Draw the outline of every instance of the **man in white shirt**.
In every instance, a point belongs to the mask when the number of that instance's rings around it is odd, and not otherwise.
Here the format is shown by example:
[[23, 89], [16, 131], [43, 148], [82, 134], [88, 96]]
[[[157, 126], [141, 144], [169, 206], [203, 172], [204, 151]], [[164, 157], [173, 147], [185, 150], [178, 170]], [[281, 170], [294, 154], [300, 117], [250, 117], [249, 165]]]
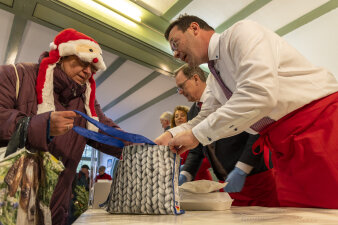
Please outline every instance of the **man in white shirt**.
[[[224, 191], [228, 192], [233, 200], [232, 205], [239, 206], [279, 206], [274, 179], [273, 172], [266, 167], [262, 153], [259, 155], [254, 155], [252, 151], [252, 146], [260, 135], [253, 135], [243, 131], [242, 133], [226, 138], [221, 139], [204, 147], [200, 144], [195, 148], [190, 150], [180, 174], [179, 181], [180, 186], [185, 182], [194, 180], [196, 174], [205, 158], [209, 161], [215, 175], [220, 181], [224, 181], [228, 183], [224, 189]], [[198, 67], [192, 67], [186, 64], [175, 71], [175, 79], [178, 89], [178, 93], [184, 95], [190, 102], [195, 102], [188, 113], [188, 119], [190, 120], [197, 116], [201, 108], [206, 107], [210, 107], [207, 101], [204, 105], [203, 103], [212, 93], [205, 91], [206, 85], [206, 77], [203, 70]]]
[[222, 104], [216, 109], [202, 110], [196, 118], [170, 132], [166, 132], [155, 140], [158, 144], [169, 144], [170, 148], [180, 153], [195, 147], [200, 143], [206, 145], [216, 140], [237, 134], [245, 130], [251, 133], [259, 132], [261, 136], [254, 147], [260, 147], [259, 151], [264, 153], [265, 159], [269, 157], [268, 149], [272, 150], [272, 159], [275, 171], [278, 196], [281, 206], [338, 208], [338, 140], [333, 136], [338, 130], [338, 84], [333, 75], [324, 69], [313, 65], [303, 56], [276, 34], [252, 21], [239, 21], [221, 34], [217, 34], [210, 26], [198, 17], [185, 15], [173, 22], [168, 28], [165, 35], [171, 46], [174, 53], [174, 57], [179, 58], [193, 66], [207, 62], [213, 75], [208, 77], [206, 88], [212, 92], [212, 98], [208, 100], [210, 105]]

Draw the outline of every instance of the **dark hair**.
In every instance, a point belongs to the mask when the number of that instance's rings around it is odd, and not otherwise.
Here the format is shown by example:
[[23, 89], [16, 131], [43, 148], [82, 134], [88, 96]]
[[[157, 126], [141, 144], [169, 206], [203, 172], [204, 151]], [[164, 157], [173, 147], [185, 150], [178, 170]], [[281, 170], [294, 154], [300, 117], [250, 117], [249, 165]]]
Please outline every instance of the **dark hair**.
[[104, 170], [107, 168], [104, 166], [100, 166], [99, 169], [100, 171], [101, 169]]
[[167, 40], [168, 40], [170, 31], [176, 26], [177, 26], [177, 28], [183, 32], [185, 32], [188, 28], [192, 22], [194, 22], [198, 23], [201, 29], [208, 30], [215, 30], [210, 26], [203, 20], [196, 16], [186, 15], [188, 14], [182, 14], [184, 15], [180, 15], [178, 19], [177, 19], [169, 25], [164, 34], [166, 39]]
[[85, 168], [89, 170], [89, 169], [88, 165], [84, 164], [84, 166], [83, 164], [81, 168]]
[[176, 77], [179, 72], [182, 71], [186, 78], [190, 79], [193, 75], [197, 74], [202, 82], [206, 82], [206, 77], [204, 71], [198, 66], [189, 66], [189, 64], [185, 64], [179, 68], [175, 71], [174, 72], [174, 77]]

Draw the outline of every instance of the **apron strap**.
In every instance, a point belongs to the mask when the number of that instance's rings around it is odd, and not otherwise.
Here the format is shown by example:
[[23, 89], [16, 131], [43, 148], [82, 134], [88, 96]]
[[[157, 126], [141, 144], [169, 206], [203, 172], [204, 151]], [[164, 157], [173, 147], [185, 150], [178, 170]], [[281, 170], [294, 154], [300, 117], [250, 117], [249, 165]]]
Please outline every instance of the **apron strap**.
[[[257, 140], [252, 146], [252, 151], [254, 155], [257, 155], [263, 153], [265, 164], [268, 169], [271, 169], [270, 164], [270, 153], [268, 145], [269, 145], [268, 139], [267, 135], [263, 135], [265, 134], [261, 135], [260, 136]], [[255, 151], [257, 147], [259, 147], [259, 151], [257, 152]]]

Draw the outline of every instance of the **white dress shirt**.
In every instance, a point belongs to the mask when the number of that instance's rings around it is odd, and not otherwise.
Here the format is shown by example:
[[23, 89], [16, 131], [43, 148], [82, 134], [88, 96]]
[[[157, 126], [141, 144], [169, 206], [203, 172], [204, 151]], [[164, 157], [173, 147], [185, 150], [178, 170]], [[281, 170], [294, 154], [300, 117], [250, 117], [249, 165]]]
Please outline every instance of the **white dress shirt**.
[[262, 118], [268, 116], [272, 119], [277, 120], [297, 109], [315, 100], [329, 95], [338, 91], [338, 83], [333, 75], [325, 69], [313, 65], [303, 56], [283, 39], [273, 32], [252, 21], [244, 20], [235, 24], [221, 34], [214, 33], [209, 42], [208, 53], [209, 60], [215, 60], [215, 67], [220, 73], [222, 80], [233, 93], [232, 97], [228, 101], [221, 88], [211, 73], [208, 77], [202, 109], [197, 117], [182, 126], [169, 130], [174, 136], [179, 132], [186, 129], [191, 129], [195, 137], [204, 145], [208, 144], [219, 139], [235, 135], [245, 130], [250, 133], [256, 133], [249, 127]]

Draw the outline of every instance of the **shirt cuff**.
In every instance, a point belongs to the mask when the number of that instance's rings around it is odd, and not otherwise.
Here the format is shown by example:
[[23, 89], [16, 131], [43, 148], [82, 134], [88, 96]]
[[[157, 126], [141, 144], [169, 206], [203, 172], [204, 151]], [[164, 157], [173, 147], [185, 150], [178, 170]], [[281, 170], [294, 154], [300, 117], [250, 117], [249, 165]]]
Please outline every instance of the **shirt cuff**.
[[248, 129], [247, 124], [254, 124], [255, 119], [260, 113], [260, 109], [255, 109], [251, 111], [253, 112], [247, 113], [250, 115], [243, 115], [237, 117], [229, 123], [224, 125], [225, 126], [216, 125], [217, 121], [223, 119], [220, 117], [216, 117], [217, 115], [210, 114], [210, 115], [194, 127], [192, 131], [194, 135], [204, 146], [209, 144], [222, 138], [233, 136], [242, 132], [247, 129]]
[[203, 128], [202, 123], [201, 123], [198, 125], [193, 128], [192, 127], [192, 132], [193, 134], [203, 146], [205, 146], [212, 143], [212, 142], [216, 141], [216, 139], [210, 135], [205, 136], [203, 131], [201, 131]]
[[178, 126], [173, 128], [172, 128], [168, 130], [167, 131], [171, 133], [174, 138], [178, 133], [179, 133], [183, 131], [184, 131], [186, 130]]
[[235, 166], [236, 167], [242, 170], [247, 174], [248, 174], [252, 171], [253, 167], [254, 166], [251, 166], [245, 163], [238, 161]]

